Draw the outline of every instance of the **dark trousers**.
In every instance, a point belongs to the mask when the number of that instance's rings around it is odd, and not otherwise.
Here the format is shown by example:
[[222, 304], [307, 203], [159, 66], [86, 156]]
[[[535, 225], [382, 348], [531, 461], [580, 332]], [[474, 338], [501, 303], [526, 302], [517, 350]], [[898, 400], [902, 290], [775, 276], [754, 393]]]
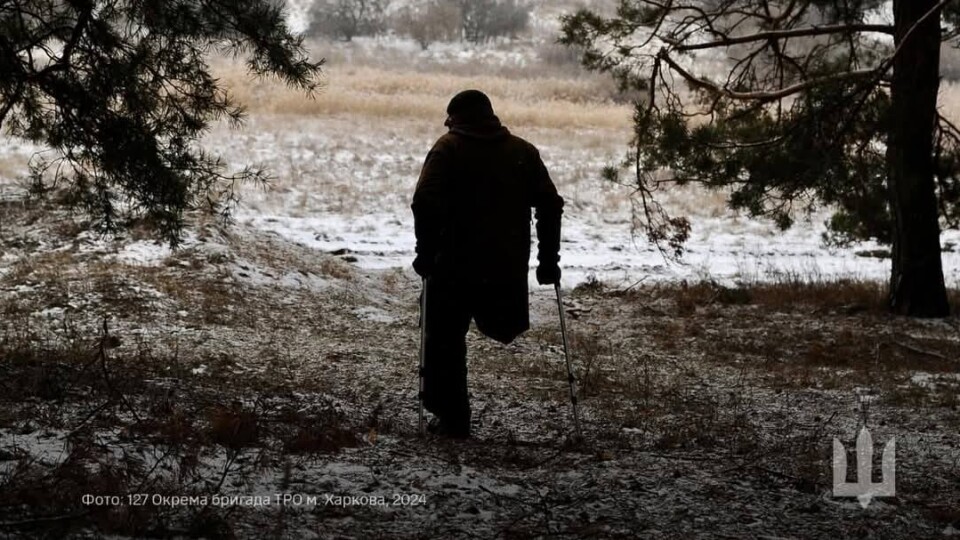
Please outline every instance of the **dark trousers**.
[[466, 336], [472, 316], [469, 288], [452, 278], [435, 276], [427, 279], [426, 332], [424, 347], [424, 408], [446, 421], [454, 423], [469, 422], [470, 410], [467, 388]]

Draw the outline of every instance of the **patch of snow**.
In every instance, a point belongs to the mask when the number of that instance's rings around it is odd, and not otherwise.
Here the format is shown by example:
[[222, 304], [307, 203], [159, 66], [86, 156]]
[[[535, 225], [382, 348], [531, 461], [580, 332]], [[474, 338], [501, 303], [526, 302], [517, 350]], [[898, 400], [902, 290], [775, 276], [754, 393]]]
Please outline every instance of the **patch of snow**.
[[955, 381], [960, 382], [960, 373], [933, 373], [918, 371], [911, 375], [910, 380], [912, 384], [926, 388], [935, 388], [939, 382]]
[[59, 463], [67, 454], [67, 443], [69, 435], [69, 431], [48, 429], [37, 430], [27, 433], [21, 433], [8, 429], [0, 429], [0, 440], [4, 444], [4, 449], [24, 451], [37, 460], [44, 463]]
[[51, 318], [61, 318], [66, 310], [62, 307], [50, 307], [37, 312], [40, 317]]
[[398, 321], [397, 317], [394, 316], [381, 309], [371, 306], [365, 306], [354, 309], [352, 312], [358, 316], [362, 320], [390, 324]]
[[117, 252], [115, 256], [116, 260], [128, 264], [146, 266], [155, 266], [161, 263], [172, 254], [169, 245], [145, 240], [141, 240], [123, 245]]

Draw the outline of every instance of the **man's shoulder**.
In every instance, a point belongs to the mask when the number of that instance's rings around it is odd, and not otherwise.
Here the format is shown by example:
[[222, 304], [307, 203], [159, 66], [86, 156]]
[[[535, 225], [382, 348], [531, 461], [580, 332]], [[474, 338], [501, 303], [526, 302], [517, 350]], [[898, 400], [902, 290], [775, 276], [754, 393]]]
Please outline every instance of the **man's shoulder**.
[[[438, 138], [432, 147], [432, 151], [452, 151], [460, 147], [485, 146], [494, 141], [487, 139], [477, 139], [468, 137], [452, 132], [447, 132]], [[500, 143], [506, 145], [506, 147], [521, 151], [526, 154], [538, 156], [539, 152], [536, 146], [523, 138], [508, 132], [499, 139]]]
[[436, 141], [433, 146], [434, 150], [451, 147], [457, 144], [457, 137], [451, 133], [447, 132], [440, 136]]
[[537, 155], [540, 154], [536, 146], [522, 137], [512, 134], [508, 134], [508, 142], [510, 145], [529, 153]]

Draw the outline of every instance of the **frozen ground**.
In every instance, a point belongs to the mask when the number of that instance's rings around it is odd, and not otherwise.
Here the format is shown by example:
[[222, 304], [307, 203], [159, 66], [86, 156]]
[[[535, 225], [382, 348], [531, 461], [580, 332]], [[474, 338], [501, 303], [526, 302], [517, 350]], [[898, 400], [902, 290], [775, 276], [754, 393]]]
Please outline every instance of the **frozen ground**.
[[[532, 329], [508, 347], [468, 334], [474, 440], [458, 442], [416, 438], [417, 279], [410, 271], [370, 270], [242, 223], [228, 229], [203, 224], [176, 254], [154, 246], [137, 233], [115, 241], [77, 232], [69, 215], [49, 207], [6, 200], [0, 239], [5, 251], [0, 278], [0, 487], [0, 526], [16, 538], [110, 535], [117, 538], [169, 536], [261, 538], [710, 538], [937, 537], [953, 534], [959, 524], [957, 439], [960, 342], [956, 320], [916, 321], [887, 316], [880, 305], [880, 289], [865, 285], [730, 289], [711, 284], [640, 284], [629, 291], [593, 284], [568, 292], [567, 313], [586, 444], [570, 445], [571, 424], [562, 349], [553, 297], [539, 287], [531, 293]], [[897, 498], [875, 500], [865, 512], [855, 501], [831, 497], [831, 452], [833, 436], [848, 445], [865, 424], [879, 443], [897, 437]], [[119, 502], [83, 503], [88, 494], [120, 496]], [[149, 497], [142, 506], [129, 504], [131, 494]]]
[[[84, 535], [315, 538], [633, 538], [638, 537], [711, 538], [938, 537], [957, 531], [959, 343], [956, 319], [924, 323], [883, 315], [879, 287], [772, 289], [730, 289], [711, 284], [676, 285], [656, 254], [632, 245], [622, 194], [595, 179], [610, 134], [579, 134], [591, 144], [570, 144], [567, 133], [533, 130], [569, 204], [564, 252], [570, 286], [592, 273], [625, 283], [653, 276], [630, 290], [616, 283], [570, 290], [566, 308], [587, 444], [569, 445], [570, 422], [562, 349], [550, 290], [532, 289], [532, 330], [510, 346], [498, 346], [471, 330], [468, 339], [475, 439], [464, 444], [416, 438], [417, 278], [406, 266], [410, 256], [408, 198], [424, 148], [437, 136], [433, 124], [388, 119], [357, 129], [357, 117], [312, 119], [260, 116], [244, 132], [215, 131], [209, 139], [231, 159], [256, 158], [276, 170], [274, 190], [248, 193], [236, 226], [224, 229], [202, 222], [175, 253], [135, 231], [118, 239], [98, 238], [60, 209], [22, 201], [6, 186], [0, 231], [0, 370], [0, 526], [22, 537]], [[849, 445], [862, 424], [881, 442], [897, 437], [899, 496], [873, 502], [866, 512], [854, 501], [831, 497], [830, 454], [833, 436]], [[764, 274], [740, 254], [741, 230], [753, 228], [749, 247], [790, 254], [763, 226], [704, 213], [697, 223], [720, 224], [714, 237], [738, 277]], [[83, 504], [87, 494], [117, 495], [123, 503]], [[142, 507], [128, 504], [131, 493], [150, 497]], [[797, 243], [822, 254], [813, 240], [801, 237]], [[317, 497], [278, 503], [274, 496]], [[212, 507], [213, 495], [235, 502]], [[819, 259], [804, 277], [824, 271]], [[809, 257], [783, 257], [798, 266]]]

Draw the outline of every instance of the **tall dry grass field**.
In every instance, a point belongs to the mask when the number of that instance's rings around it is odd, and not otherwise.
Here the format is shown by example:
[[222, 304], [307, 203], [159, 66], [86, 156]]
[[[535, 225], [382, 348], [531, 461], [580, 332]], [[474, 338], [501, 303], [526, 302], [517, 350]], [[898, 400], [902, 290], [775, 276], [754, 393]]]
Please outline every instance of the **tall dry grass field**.
[[478, 88], [490, 95], [499, 116], [506, 124], [559, 129], [628, 129], [630, 124], [630, 107], [601, 97], [606, 93], [603, 83], [597, 79], [542, 76], [527, 79], [488, 75], [469, 76], [443, 73], [394, 70], [372, 66], [335, 66], [328, 69], [326, 84], [315, 96], [308, 97], [275, 81], [250, 78], [241, 64], [222, 59], [214, 65], [217, 75], [239, 101], [247, 106], [250, 113], [295, 115], [302, 116], [355, 115], [373, 118], [401, 118], [420, 119], [441, 117], [450, 98], [465, 88]]

